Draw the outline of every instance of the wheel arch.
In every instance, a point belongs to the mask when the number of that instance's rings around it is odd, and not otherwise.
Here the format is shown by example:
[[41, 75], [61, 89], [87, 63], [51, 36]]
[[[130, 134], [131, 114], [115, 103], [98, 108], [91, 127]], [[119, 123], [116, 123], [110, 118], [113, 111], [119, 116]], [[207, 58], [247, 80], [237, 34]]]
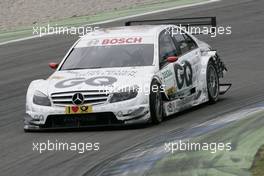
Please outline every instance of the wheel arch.
[[[157, 81], [157, 82], [160, 86], [163, 85], [162, 80], [156, 75], [154, 75], [151, 81], [151, 85], [153, 81]], [[168, 96], [164, 88], [164, 91], [160, 92], [162, 93], [162, 99], [165, 100], [169, 100]]]
[[207, 52], [207, 55], [203, 56], [202, 55], [201, 63], [202, 67], [202, 71], [206, 71], [208, 64], [210, 61], [213, 62], [213, 63], [215, 67], [219, 78], [223, 78], [224, 76], [224, 72], [228, 70], [227, 69], [225, 65], [219, 56], [216, 51], [211, 51]]

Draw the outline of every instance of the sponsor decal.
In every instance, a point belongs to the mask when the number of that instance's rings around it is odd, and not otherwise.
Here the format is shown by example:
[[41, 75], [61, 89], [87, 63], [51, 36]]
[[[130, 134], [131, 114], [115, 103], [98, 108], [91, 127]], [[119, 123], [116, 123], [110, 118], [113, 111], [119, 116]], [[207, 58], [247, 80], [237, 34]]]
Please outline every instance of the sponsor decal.
[[63, 79], [65, 77], [61, 76], [51, 76], [47, 79], [49, 80], [53, 80], [51, 79], [56, 80]]
[[168, 69], [169, 70], [166, 70], [163, 72], [162, 73], [163, 78], [166, 79], [172, 76], [173, 75], [172, 71]]
[[87, 46], [96, 46], [101, 42], [97, 39], [93, 39], [87, 42]]
[[116, 78], [108, 76], [97, 76], [99, 77], [88, 78], [90, 79], [82, 78], [72, 78], [61, 81], [55, 84], [55, 87], [58, 88], [67, 88], [79, 85], [83, 83], [88, 84], [86, 85], [99, 86], [105, 86], [114, 84], [117, 80]]
[[85, 82], [86, 84], [96, 86], [103, 86], [112, 85], [115, 81], [116, 83], [117, 79], [113, 77], [105, 76], [98, 76], [100, 77], [96, 77], [88, 79]]
[[175, 64], [174, 68], [175, 70], [176, 81], [178, 89], [182, 89], [184, 85], [184, 82], [187, 87], [190, 87], [188, 86], [192, 85], [193, 73], [191, 65], [188, 61], [184, 61], [183, 66], [179, 64]]
[[135, 77], [135, 76], [137, 72], [138, 71], [132, 70], [127, 70], [122, 69], [118, 70], [103, 70], [105, 71], [99, 70], [92, 70], [82, 73], [81, 73], [77, 71], [72, 71], [70, 70], [66, 72], [72, 74], [76, 75], [76, 77], [87, 77], [104, 76], [124, 76]]
[[173, 112], [173, 104], [171, 103], [169, 103], [167, 107], [168, 112], [171, 113]]
[[179, 112], [180, 108], [182, 107], [181, 104], [177, 103], [181, 101], [177, 100], [174, 100], [176, 101], [172, 101], [168, 103], [166, 107], [167, 113], [167, 115], [173, 114], [174, 113]]
[[111, 45], [126, 44], [138, 44], [142, 43], [142, 37], [131, 37], [127, 38], [123, 37], [125, 38], [115, 38], [105, 39], [102, 41], [102, 45]]
[[170, 87], [170, 88], [166, 90], [166, 92], [168, 96], [173, 95], [176, 93], [176, 87]]
[[68, 114], [82, 114], [89, 113], [93, 112], [92, 106], [90, 105], [85, 105], [81, 106], [67, 106], [65, 109], [65, 113]]

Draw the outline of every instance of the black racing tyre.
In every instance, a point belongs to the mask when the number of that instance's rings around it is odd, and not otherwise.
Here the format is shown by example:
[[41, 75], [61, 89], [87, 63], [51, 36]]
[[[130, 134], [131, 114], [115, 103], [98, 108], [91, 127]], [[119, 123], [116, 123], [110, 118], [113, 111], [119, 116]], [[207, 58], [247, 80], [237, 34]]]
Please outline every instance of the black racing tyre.
[[155, 80], [153, 80], [151, 84], [150, 96], [149, 101], [150, 99], [150, 109], [151, 119], [153, 124], [158, 124], [162, 122], [163, 120], [163, 108], [162, 95], [160, 87], [160, 84]]
[[217, 102], [219, 97], [219, 77], [217, 73], [216, 69], [212, 61], [209, 61], [207, 68], [206, 76], [207, 80], [207, 88], [208, 92], [209, 102], [210, 103], [212, 104]]

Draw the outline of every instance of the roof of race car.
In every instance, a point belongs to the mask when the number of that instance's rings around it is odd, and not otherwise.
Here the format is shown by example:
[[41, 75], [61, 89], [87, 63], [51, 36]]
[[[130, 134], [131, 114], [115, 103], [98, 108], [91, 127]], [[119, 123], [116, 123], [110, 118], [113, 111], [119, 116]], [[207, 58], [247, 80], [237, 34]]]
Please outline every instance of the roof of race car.
[[[83, 40], [92, 38], [97, 37], [103, 38], [104, 37], [111, 37], [130, 36], [154, 36], [162, 27], [163, 29], [165, 25], [141, 25], [137, 26], [124, 26], [120, 27], [102, 28], [97, 30], [93, 32], [91, 32], [87, 34], [83, 37]], [[168, 26], [167, 24], [166, 26]]]
[[82, 47], [98, 46], [113, 45], [137, 44], [153, 44], [155, 41], [155, 37], [157, 33], [166, 27], [170, 26], [168, 25], [142, 25], [138, 26], [126, 26], [122, 27], [102, 28], [89, 33], [82, 37], [75, 47], [75, 48]]

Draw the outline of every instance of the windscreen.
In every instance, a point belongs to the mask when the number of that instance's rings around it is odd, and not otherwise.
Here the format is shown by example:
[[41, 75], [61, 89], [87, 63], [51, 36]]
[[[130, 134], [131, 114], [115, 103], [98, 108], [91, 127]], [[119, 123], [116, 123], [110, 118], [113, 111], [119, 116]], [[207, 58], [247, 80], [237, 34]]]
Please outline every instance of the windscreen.
[[153, 44], [132, 44], [130, 45], [119, 45], [101, 46], [81, 47], [77, 48], [73, 48], [73, 49], [62, 66], [60, 70], [86, 69], [99, 68], [122, 67], [145, 66], [149, 66], [153, 64], [154, 48]]

